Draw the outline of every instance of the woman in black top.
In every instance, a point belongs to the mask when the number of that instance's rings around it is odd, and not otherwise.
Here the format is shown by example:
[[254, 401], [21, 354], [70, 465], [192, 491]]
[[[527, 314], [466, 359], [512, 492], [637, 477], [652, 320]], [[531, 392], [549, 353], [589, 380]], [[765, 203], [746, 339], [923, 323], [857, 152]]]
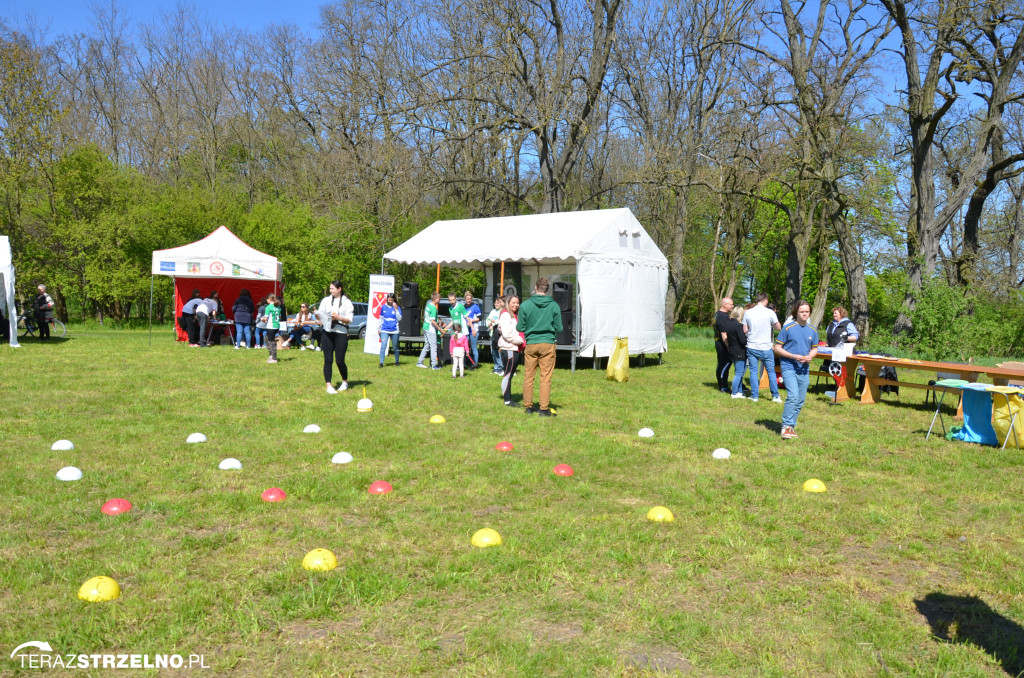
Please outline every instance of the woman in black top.
[[726, 337], [726, 345], [734, 370], [735, 375], [733, 379], [731, 389], [733, 398], [744, 398], [742, 386], [742, 381], [746, 367], [746, 335], [742, 322], [744, 311], [742, 307], [737, 306], [732, 309], [727, 320], [722, 321], [720, 326]]

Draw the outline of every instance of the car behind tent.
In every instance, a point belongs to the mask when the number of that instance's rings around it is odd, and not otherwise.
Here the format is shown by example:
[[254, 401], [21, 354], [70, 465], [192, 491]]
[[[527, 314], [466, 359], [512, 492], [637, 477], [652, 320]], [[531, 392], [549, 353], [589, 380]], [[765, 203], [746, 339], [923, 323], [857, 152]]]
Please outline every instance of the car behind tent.
[[[668, 278], [667, 259], [628, 208], [477, 219], [437, 221], [385, 255], [385, 259], [408, 264], [440, 264], [451, 267], [483, 269], [486, 273], [485, 310], [492, 308], [495, 290], [528, 294], [537, 278], [546, 277], [562, 291], [564, 324], [570, 327], [558, 342], [558, 349], [572, 351], [573, 357], [608, 357], [611, 353], [616, 337], [628, 337], [630, 354], [663, 353], [667, 350], [664, 315]], [[500, 263], [506, 263], [505, 280], [500, 280]]]

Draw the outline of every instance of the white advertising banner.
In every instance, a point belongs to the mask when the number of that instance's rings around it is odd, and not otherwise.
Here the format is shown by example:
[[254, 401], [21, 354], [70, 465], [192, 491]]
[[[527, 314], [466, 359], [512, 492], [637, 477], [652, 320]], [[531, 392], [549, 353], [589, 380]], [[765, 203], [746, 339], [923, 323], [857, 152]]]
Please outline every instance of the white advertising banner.
[[380, 340], [379, 331], [381, 326], [380, 313], [381, 307], [385, 304], [388, 294], [395, 292], [395, 283], [394, 276], [388, 275], [370, 275], [369, 284], [369, 295], [366, 330], [364, 344], [364, 353], [379, 354], [380, 350]]

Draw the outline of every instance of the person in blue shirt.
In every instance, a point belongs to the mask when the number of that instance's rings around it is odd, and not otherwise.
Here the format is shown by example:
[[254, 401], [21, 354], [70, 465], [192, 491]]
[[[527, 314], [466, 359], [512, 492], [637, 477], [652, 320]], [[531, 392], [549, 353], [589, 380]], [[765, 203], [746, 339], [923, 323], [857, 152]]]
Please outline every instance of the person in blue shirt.
[[402, 315], [401, 310], [394, 293], [389, 293], [386, 302], [380, 307], [380, 344], [379, 367], [383, 369], [389, 341], [394, 354], [395, 365], [399, 365], [399, 336], [400, 332], [399, 325]]
[[783, 410], [781, 437], [786, 440], [798, 437], [795, 430], [799, 414], [804, 404], [809, 383], [809, 368], [811, 360], [817, 355], [818, 334], [816, 330], [807, 324], [811, 313], [811, 306], [806, 300], [798, 300], [793, 307], [792, 320], [786, 323], [776, 338], [774, 346], [774, 353], [780, 360], [781, 371], [787, 394]]
[[469, 340], [472, 357], [472, 365], [470, 369], [476, 369], [479, 364], [478, 344], [479, 330], [479, 326], [481, 318], [481, 310], [478, 304], [475, 303], [472, 292], [467, 290], [464, 295], [465, 316], [467, 321], [466, 330]]

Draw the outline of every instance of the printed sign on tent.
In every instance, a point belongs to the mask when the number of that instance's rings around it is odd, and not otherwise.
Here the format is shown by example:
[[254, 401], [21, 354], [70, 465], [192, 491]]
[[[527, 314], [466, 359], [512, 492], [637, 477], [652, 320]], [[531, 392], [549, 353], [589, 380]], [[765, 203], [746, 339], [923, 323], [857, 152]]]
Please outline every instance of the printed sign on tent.
[[370, 275], [368, 307], [366, 330], [364, 344], [364, 353], [379, 354], [381, 346], [379, 332], [381, 326], [380, 313], [381, 307], [386, 303], [387, 294], [395, 292], [395, 285], [394, 276], [388, 275]]

